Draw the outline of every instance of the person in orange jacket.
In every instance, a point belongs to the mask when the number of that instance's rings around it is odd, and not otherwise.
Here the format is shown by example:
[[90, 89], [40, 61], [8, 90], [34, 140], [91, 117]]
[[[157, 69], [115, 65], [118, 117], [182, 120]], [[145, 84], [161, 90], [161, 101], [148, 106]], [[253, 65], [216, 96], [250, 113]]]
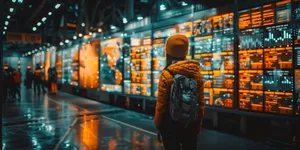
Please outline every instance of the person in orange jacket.
[[[204, 115], [204, 93], [202, 76], [200, 72], [200, 65], [198, 61], [194, 60], [186, 60], [187, 53], [188, 55], [189, 42], [186, 36], [182, 35], [175, 35], [168, 38], [165, 48], [166, 58], [166, 69], [163, 70], [160, 76], [159, 83], [158, 92], [158, 96], [156, 104], [156, 108], [154, 120], [157, 129], [158, 141], [161, 142], [161, 136], [165, 150], [178, 150], [182, 147], [183, 150], [197, 150], [197, 136], [199, 135], [201, 127], [203, 115]], [[196, 81], [195, 93], [197, 93], [194, 99], [195, 101], [199, 101], [195, 108], [199, 109], [197, 116], [199, 121], [187, 123], [187, 124], [180, 122], [176, 121], [171, 117], [170, 106], [170, 102], [171, 98], [170, 95], [172, 85], [176, 74], [178, 74], [189, 77]]]

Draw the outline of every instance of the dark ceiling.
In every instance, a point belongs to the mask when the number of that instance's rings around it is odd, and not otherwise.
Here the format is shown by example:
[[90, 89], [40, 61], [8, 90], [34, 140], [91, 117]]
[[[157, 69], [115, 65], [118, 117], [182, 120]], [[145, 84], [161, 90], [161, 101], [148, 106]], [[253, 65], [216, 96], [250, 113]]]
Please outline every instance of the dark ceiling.
[[[44, 44], [53, 42], [52, 34], [57, 33], [56, 44], [65, 38], [72, 38], [76, 32], [85, 32], [92, 28], [90, 27], [100, 28], [104, 31], [109, 30], [110, 24], [114, 23], [117, 26], [123, 26], [122, 19], [124, 16], [128, 16], [129, 12], [129, 2], [134, 3], [133, 17], [128, 19], [128, 21], [135, 20], [137, 15], [148, 16], [154, 13], [155, 14], [157, 4], [162, 2], [167, 3], [169, 9], [176, 8], [180, 8], [182, 0], [108, 0], [4, 0], [4, 11], [5, 21], [9, 21], [6, 32], [33, 33], [41, 33]], [[4, 50], [14, 51], [17, 50], [28, 51], [36, 48], [40, 45], [25, 43], [10, 43], [6, 42], [4, 45]], [[185, 0], [188, 4], [195, 3], [200, 3], [210, 7], [217, 7], [229, 4], [233, 4], [235, 0]], [[67, 23], [72, 23], [77, 24], [76, 28], [69, 28], [64, 25]], [[79, 22], [86, 22], [86, 27], [82, 28]], [[55, 9], [56, 4], [61, 4], [60, 9]], [[42, 19], [43, 17], [47, 17], [47, 19], [43, 24]], [[249, 0], [237, 0], [240, 2], [251, 1]], [[40, 26], [36, 26], [38, 22], [42, 22]], [[33, 27], [37, 27], [37, 31], [33, 31]], [[8, 14], [12, 18], [7, 19]], [[10, 13], [11, 8], [15, 9]], [[83, 10], [81, 6], [86, 6]], [[51, 15], [47, 14], [51, 11]], [[64, 24], [61, 23], [63, 19]]]

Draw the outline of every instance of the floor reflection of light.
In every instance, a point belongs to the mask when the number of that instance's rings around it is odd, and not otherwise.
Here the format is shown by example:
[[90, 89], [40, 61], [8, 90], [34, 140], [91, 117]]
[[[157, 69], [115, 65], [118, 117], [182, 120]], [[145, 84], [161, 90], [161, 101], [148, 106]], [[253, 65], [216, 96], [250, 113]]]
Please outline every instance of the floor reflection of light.
[[98, 134], [98, 129], [99, 121], [95, 121], [92, 123], [93, 122], [88, 122], [85, 120], [83, 125], [82, 123], [81, 128], [82, 126], [80, 133], [80, 141], [89, 149], [97, 149], [98, 147], [98, 143], [99, 139]]

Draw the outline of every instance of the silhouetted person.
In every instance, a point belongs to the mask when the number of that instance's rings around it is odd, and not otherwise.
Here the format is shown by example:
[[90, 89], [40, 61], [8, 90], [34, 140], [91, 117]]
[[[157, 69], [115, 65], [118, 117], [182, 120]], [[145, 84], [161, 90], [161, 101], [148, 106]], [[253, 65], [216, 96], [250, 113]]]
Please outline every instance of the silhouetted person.
[[202, 76], [200, 72], [200, 65], [198, 61], [194, 60], [185, 60], [188, 53], [189, 42], [186, 36], [182, 35], [175, 35], [170, 37], [169, 37], [166, 43], [165, 50], [167, 57], [166, 67], [162, 72], [159, 81], [158, 96], [156, 105], [156, 109], [154, 121], [157, 129], [158, 140], [161, 141], [161, 137], [166, 150], [181, 150], [181, 146], [183, 150], [197, 150], [197, 137], [200, 132], [204, 110], [204, 93]]
[[21, 74], [20, 71], [15, 70], [17, 69], [13, 69], [13, 74], [14, 82], [13, 86], [14, 96], [15, 98], [17, 94], [18, 96], [18, 100], [19, 100], [21, 99], [20, 86], [22, 82], [21, 78]]
[[51, 93], [54, 95], [56, 95], [57, 91], [57, 75], [56, 68], [54, 67], [50, 69], [50, 73], [49, 74], [50, 76], [49, 77], [51, 89]]
[[40, 94], [40, 93], [42, 89], [45, 94], [45, 89], [43, 87], [43, 82], [42, 77], [43, 73], [41, 68], [39, 67], [41, 66], [37, 66], [34, 73], [34, 92]]
[[31, 89], [32, 88], [32, 84], [34, 76], [33, 72], [31, 68], [28, 68], [26, 71], [26, 80], [25, 84], [27, 88], [27, 89]]

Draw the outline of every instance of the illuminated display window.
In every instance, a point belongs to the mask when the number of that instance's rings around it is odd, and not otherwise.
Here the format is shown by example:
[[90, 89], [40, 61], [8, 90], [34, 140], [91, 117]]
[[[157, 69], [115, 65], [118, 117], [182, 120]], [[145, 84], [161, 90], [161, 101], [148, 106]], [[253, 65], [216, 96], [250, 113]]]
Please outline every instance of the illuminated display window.
[[296, 98], [296, 108], [295, 112], [296, 110], [296, 115], [300, 115], [300, 69], [295, 69], [295, 88], [296, 92], [295, 90]]
[[204, 19], [194, 21], [194, 39], [195, 51], [194, 58], [200, 62], [201, 72], [204, 82], [205, 104], [210, 105], [218, 106], [222, 107], [233, 108], [234, 82], [235, 82], [234, 75], [234, 52], [233, 23], [233, 13], [228, 13], [230, 14], [226, 14]]
[[54, 57], [56, 57], [55, 61], [55, 65], [57, 73], [57, 78], [59, 83], [63, 82], [62, 81], [62, 59], [63, 55], [62, 57], [62, 51], [58, 51], [57, 53], [56, 51], [56, 56]]
[[63, 61], [62, 59], [63, 67], [62, 82], [62, 83], [67, 84], [71, 84], [72, 80], [72, 62], [71, 53], [71, 49], [66, 49], [64, 50], [63, 51]]
[[62, 59], [63, 67], [63, 72], [62, 83], [71, 85], [78, 86], [79, 82], [79, 51], [78, 46], [74, 46], [68, 49], [65, 49], [63, 52], [63, 61]]
[[146, 32], [136, 33], [132, 34], [130, 40], [130, 51], [127, 53], [131, 54], [124, 58], [126, 59], [125, 64], [130, 64], [125, 66], [126, 68], [128, 67], [130, 73], [131, 74], [124, 79], [124, 89], [126, 94], [140, 95], [145, 96], [151, 96], [152, 92], [151, 91], [151, 56], [152, 52], [151, 43], [151, 31], [144, 31]]
[[100, 68], [100, 72], [101, 90], [111, 92], [122, 92], [123, 76], [123, 51], [122, 46], [123, 48], [123, 39], [121, 38], [113, 38], [101, 42], [101, 49]]
[[[239, 25], [241, 32], [239, 36], [239, 97], [239, 108], [242, 109], [263, 112], [261, 111], [290, 115], [292, 114], [293, 96], [293, 77], [292, 70], [293, 66], [292, 64], [293, 52], [292, 29], [288, 24], [282, 24], [287, 23], [291, 20], [291, 7], [290, 0], [286, 0], [273, 4], [269, 4], [240, 12]], [[247, 25], [247, 23], [251, 23], [251, 25]]]
[[87, 88], [94, 89], [98, 88], [99, 84], [98, 77], [99, 79], [99, 56], [100, 40], [95, 40], [87, 44], [86, 44], [80, 47], [80, 56], [79, 60], [80, 64], [80, 70], [79, 68], [80, 76], [79, 74], [80, 80], [79, 85], [82, 87]]

